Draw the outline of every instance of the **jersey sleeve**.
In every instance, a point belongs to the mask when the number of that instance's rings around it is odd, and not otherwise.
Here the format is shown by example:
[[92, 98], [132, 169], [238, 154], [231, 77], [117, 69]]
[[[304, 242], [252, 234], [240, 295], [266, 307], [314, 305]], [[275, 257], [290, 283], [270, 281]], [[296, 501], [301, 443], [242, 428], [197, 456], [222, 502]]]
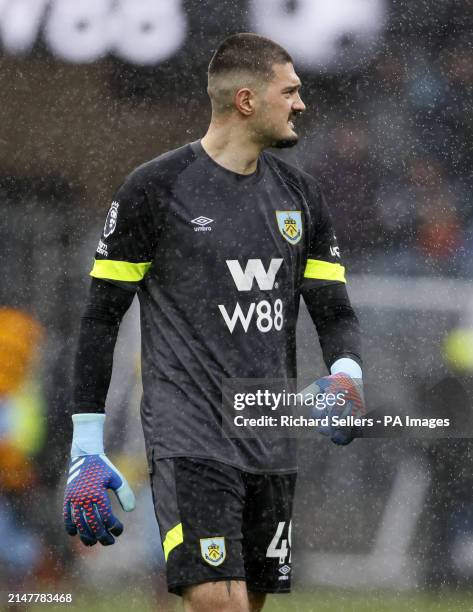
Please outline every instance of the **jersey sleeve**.
[[325, 363], [329, 369], [335, 361], [343, 357], [349, 357], [361, 365], [361, 337], [358, 319], [351, 305], [346, 286], [345, 269], [341, 261], [340, 252], [328, 207], [322, 192], [317, 183], [311, 181], [309, 195], [309, 241], [302, 285], [302, 294], [309, 313], [316, 327]]
[[321, 286], [335, 282], [346, 283], [345, 276], [345, 269], [341, 262], [340, 251], [329, 210], [324, 195], [318, 185], [313, 185], [310, 190], [309, 209], [309, 242], [304, 271], [303, 286], [310, 287]]
[[128, 178], [117, 191], [109, 209], [95, 256], [94, 264], [90, 275], [95, 278], [110, 281], [132, 289], [142, 281], [152, 264], [156, 246], [154, 225], [147, 196], [144, 189]]

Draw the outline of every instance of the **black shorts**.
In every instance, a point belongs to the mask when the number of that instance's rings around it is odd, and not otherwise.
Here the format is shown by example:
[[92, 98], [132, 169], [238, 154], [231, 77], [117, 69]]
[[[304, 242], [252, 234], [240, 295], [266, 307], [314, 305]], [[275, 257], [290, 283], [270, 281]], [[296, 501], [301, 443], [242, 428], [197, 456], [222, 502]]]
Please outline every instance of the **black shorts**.
[[209, 460], [185, 458], [153, 460], [151, 483], [155, 510], [160, 529], [166, 561], [168, 588], [170, 592], [181, 595], [184, 587], [210, 582], [225, 580], [246, 580], [248, 590], [254, 592], [276, 593], [291, 592], [291, 520], [296, 474], [251, 474], [225, 464]]

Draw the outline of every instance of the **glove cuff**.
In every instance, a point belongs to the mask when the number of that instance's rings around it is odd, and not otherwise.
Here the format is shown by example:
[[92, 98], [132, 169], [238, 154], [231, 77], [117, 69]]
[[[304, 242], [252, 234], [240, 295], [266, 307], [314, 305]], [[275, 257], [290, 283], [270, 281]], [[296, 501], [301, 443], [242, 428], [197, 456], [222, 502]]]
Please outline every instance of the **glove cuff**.
[[337, 360], [333, 363], [330, 369], [331, 374], [343, 373], [355, 379], [362, 379], [362, 371], [360, 365], [354, 360], [348, 357], [344, 357]]
[[104, 454], [103, 435], [103, 431], [105, 418], [105, 414], [101, 413], [79, 413], [72, 415], [74, 429], [71, 450], [71, 458], [87, 455]]

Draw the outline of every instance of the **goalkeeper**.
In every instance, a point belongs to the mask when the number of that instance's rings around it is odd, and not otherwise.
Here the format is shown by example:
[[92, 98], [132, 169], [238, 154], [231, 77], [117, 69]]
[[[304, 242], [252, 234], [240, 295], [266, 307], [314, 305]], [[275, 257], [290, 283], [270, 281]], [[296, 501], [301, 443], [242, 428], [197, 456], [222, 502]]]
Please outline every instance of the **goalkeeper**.
[[[208, 90], [213, 111], [209, 129], [202, 139], [165, 154], [137, 168], [125, 180], [113, 198], [95, 256], [89, 300], [83, 319], [76, 362], [73, 445], [64, 505], [65, 528], [72, 535], [78, 534], [85, 545], [112, 544], [124, 527], [112, 512], [106, 488], [114, 489], [125, 511], [133, 509], [135, 499], [124, 477], [105, 456], [103, 445], [104, 405], [112, 369], [113, 350], [120, 322], [136, 294], [140, 298], [143, 394], [141, 411], [155, 510], [163, 541], [169, 591], [183, 596], [186, 611], [261, 611], [267, 593], [288, 593], [291, 587], [291, 518], [297, 468], [295, 440], [282, 438], [277, 443], [262, 430], [258, 437], [233, 440], [221, 432], [221, 387], [223, 378], [277, 378], [284, 380], [296, 377], [296, 323], [302, 295], [318, 331], [325, 361], [331, 373], [320, 385], [352, 384], [352, 379], [361, 379], [360, 338], [358, 323], [346, 292], [345, 275], [327, 205], [315, 179], [264, 150], [271, 147], [285, 148], [297, 145], [296, 119], [306, 109], [300, 94], [301, 83], [288, 53], [273, 41], [254, 34], [236, 34], [224, 40], [208, 65]], [[336, 443], [350, 442], [352, 431], [328, 432]]]

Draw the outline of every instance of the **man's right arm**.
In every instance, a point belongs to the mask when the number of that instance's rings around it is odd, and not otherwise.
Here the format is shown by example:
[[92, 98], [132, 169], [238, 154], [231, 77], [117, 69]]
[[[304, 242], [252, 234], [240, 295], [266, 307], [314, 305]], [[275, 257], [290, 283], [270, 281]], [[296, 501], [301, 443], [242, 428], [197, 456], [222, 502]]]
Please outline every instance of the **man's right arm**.
[[138, 288], [152, 264], [156, 247], [155, 225], [149, 202], [143, 187], [143, 176], [135, 172], [130, 175], [116, 193], [108, 214], [95, 256], [94, 264], [91, 272], [92, 280], [88, 301], [82, 320], [75, 369], [74, 396], [74, 413], [103, 413], [105, 401], [111, 377], [114, 348], [121, 319], [129, 307]]
[[123, 526], [113, 513], [106, 489], [113, 489], [125, 511], [133, 510], [135, 503], [134, 495], [124, 477], [105, 455], [103, 437], [105, 416], [104, 407], [112, 372], [113, 354], [120, 323], [131, 302], [136, 291], [152, 264], [156, 243], [155, 228], [148, 200], [143, 188], [140, 174], [133, 173], [118, 190], [107, 216], [91, 273], [93, 278], [88, 301], [82, 321], [75, 367], [73, 422], [74, 426], [69, 470], [64, 499], [64, 522], [66, 530], [71, 536], [78, 533], [83, 543], [90, 546], [98, 541], [105, 545], [113, 544], [114, 538], [122, 532]]

